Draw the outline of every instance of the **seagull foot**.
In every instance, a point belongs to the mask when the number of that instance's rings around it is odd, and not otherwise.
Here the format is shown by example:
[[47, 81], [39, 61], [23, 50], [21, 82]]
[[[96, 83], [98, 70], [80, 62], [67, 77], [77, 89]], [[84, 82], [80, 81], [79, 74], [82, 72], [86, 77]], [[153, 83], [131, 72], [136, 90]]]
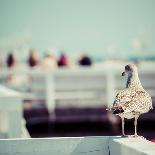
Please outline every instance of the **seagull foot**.
[[132, 138], [140, 137], [136, 134], [134, 135], [129, 135], [129, 137], [134, 137]]
[[128, 135], [123, 134], [122, 137], [124, 138], [128, 137]]
[[129, 138], [141, 138], [146, 139], [144, 137], [136, 134], [137, 135], [128, 135]]

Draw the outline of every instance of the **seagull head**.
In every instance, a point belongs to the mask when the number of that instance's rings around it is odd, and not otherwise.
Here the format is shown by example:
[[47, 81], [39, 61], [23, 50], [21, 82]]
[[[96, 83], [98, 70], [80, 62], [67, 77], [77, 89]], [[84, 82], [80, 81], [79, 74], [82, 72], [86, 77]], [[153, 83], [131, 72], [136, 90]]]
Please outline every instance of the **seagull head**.
[[134, 74], [132, 73], [137, 72], [137, 67], [133, 64], [129, 64], [125, 66], [125, 70], [122, 74], [122, 76], [125, 76], [127, 73], [128, 76]]

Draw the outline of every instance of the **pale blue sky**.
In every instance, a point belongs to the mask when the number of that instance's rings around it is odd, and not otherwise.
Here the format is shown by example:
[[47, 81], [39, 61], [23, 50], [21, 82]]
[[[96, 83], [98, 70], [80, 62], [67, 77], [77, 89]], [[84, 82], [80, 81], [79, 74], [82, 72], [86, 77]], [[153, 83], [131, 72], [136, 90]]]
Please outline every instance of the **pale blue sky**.
[[83, 51], [87, 51], [95, 55], [106, 55], [108, 50], [109, 51], [113, 50], [124, 55], [131, 53], [133, 51], [132, 44], [133, 40], [141, 38], [147, 42], [147, 52], [155, 52], [155, 0], [0, 0], [0, 48], [4, 49], [3, 45], [7, 40], [11, 41], [21, 37], [31, 37], [31, 42], [30, 47], [34, 47], [41, 51], [52, 48], [56, 48], [61, 49], [71, 54], [74, 54]]

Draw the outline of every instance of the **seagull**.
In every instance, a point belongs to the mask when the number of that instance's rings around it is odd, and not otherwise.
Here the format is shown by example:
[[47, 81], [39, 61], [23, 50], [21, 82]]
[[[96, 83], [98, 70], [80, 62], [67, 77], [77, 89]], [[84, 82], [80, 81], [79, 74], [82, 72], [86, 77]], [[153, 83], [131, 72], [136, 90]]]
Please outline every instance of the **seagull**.
[[120, 116], [122, 120], [122, 135], [123, 137], [126, 136], [124, 132], [124, 118], [130, 119], [135, 118], [134, 123], [135, 128], [135, 132], [133, 136], [136, 137], [138, 136], [137, 131], [137, 120], [141, 114], [146, 113], [151, 109], [153, 109], [152, 102], [152, 100], [150, 96], [144, 89], [142, 86], [140, 81], [138, 75], [137, 67], [133, 64], [130, 64], [125, 66], [125, 70], [122, 74], [122, 76], [128, 75], [127, 76], [126, 88], [118, 93], [117, 94], [113, 104], [113, 107], [109, 110], [113, 112], [112, 113]]

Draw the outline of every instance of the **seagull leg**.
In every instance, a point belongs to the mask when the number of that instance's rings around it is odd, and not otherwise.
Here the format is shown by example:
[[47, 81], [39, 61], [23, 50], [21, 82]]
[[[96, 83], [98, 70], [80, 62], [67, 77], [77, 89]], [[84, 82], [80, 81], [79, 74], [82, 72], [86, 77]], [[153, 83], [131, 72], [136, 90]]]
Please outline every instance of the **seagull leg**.
[[124, 121], [124, 117], [121, 117], [122, 121], [122, 136], [125, 137], [126, 136], [124, 132], [124, 126], [125, 122]]
[[135, 132], [134, 137], [137, 137], [138, 136], [137, 131], [137, 120], [139, 116], [140, 115], [135, 115], [135, 122], [134, 120]]

